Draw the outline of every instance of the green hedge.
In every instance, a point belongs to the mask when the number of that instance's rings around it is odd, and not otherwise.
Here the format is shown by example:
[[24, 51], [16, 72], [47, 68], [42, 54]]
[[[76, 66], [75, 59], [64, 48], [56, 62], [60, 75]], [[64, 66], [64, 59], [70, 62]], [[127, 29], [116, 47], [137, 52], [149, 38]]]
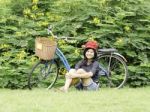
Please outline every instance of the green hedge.
[[[53, 26], [53, 32], [59, 36], [69, 36], [74, 37], [74, 40], [67, 43], [61, 39], [59, 42], [59, 46], [65, 54], [69, 61], [72, 67], [81, 56], [80, 46], [88, 39], [93, 39], [97, 40], [100, 44], [100, 48], [106, 48], [113, 47], [118, 49], [120, 53], [124, 55], [127, 58], [129, 71], [128, 85], [133, 87], [149, 85], [150, 83], [150, 52], [149, 54], [150, 46], [150, 16], [149, 7], [150, 3], [149, 0], [94, 0], [28, 0], [17, 0], [14, 2], [11, 0], [4, 1], [0, 0], [1, 7], [0, 26], [0, 87], [5, 88], [26, 88], [27, 84], [27, 75], [32, 66], [37, 59], [34, 55], [34, 39], [38, 36], [48, 36], [46, 30], [46, 29], [49, 24]], [[70, 54], [70, 47], [72, 51]]]

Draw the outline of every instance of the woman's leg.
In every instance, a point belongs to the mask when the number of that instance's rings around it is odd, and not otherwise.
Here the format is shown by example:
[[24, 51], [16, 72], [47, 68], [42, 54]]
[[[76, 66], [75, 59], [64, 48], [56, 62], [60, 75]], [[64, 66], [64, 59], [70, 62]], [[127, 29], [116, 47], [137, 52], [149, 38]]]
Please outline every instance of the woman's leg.
[[[92, 78], [90, 77], [88, 78], [82, 78], [82, 84], [86, 86], [87, 85], [88, 85], [92, 82], [93, 82]], [[83, 69], [79, 69], [78, 68], [77, 73], [82, 74], [86, 73], [87, 72]]]
[[67, 92], [69, 88], [72, 81], [72, 79], [68, 77], [66, 77], [66, 79], [65, 84], [63, 90], [64, 88], [64, 92]]
[[71, 84], [72, 80], [72, 78], [67, 77], [69, 74], [72, 74], [76, 72], [76, 70], [74, 69], [72, 69], [66, 74], [66, 79], [65, 84], [63, 89], [65, 93], [66, 92], [67, 92]]
[[79, 69], [75, 72], [78, 74], [83, 74], [87, 72], [83, 69]]

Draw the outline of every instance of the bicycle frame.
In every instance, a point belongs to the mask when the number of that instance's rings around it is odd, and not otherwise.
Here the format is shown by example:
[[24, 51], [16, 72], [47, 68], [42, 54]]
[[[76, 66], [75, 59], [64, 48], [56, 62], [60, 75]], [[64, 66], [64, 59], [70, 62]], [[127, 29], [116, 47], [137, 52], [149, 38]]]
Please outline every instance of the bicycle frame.
[[56, 48], [56, 54], [61, 60], [68, 72], [71, 68], [66, 58], [59, 48]]

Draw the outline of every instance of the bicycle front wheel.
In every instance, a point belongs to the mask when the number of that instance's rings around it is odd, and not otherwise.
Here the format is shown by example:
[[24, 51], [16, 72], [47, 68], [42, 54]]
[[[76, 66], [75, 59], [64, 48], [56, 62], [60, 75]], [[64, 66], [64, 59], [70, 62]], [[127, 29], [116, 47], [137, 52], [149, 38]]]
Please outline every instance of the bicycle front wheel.
[[110, 55], [112, 54], [108, 55], [110, 54], [102, 54], [104, 55], [100, 55], [98, 59], [99, 59], [99, 63], [107, 70], [105, 71], [108, 71], [107, 77], [108, 81], [106, 85], [113, 88], [119, 88], [123, 87], [123, 86], [125, 83], [126, 82], [128, 73], [127, 66], [124, 60], [118, 56], [114, 54]]
[[34, 87], [44, 88], [48, 88], [48, 89], [52, 88], [52, 87], [56, 81], [58, 76], [58, 66], [55, 60], [45, 61], [41, 60], [35, 64], [29, 74], [28, 81], [28, 85], [29, 89], [32, 89]]

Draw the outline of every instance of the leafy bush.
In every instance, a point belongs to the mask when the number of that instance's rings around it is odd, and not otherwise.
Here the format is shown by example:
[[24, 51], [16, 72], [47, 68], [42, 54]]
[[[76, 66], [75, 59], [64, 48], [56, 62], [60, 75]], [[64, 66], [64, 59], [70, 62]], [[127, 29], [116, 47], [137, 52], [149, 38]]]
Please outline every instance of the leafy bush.
[[81, 55], [80, 47], [83, 43], [89, 39], [93, 39], [97, 40], [100, 44], [100, 48], [106, 48], [113, 47], [118, 49], [120, 53], [124, 55], [127, 58], [129, 71], [128, 84], [133, 87], [148, 85], [150, 84], [150, 66], [149, 61], [150, 53], [148, 52], [150, 49], [150, 36], [149, 38], [150, 30], [150, 15], [149, 0], [107, 0], [41, 0], [18, 0], [14, 2], [10, 0], [6, 1], [0, 2], [2, 5], [0, 14], [4, 16], [0, 16], [0, 71], [2, 71], [0, 74], [0, 87], [13, 88], [25, 88], [27, 83], [27, 75], [33, 64], [37, 59], [34, 55], [34, 39], [38, 36], [48, 37], [46, 29], [50, 23], [53, 27], [53, 32], [59, 36], [69, 36], [74, 37], [74, 40], [66, 43], [65, 41], [59, 40], [59, 45], [60, 49], [64, 52], [70, 63], [72, 67], [73, 67], [77, 60], [81, 58], [80, 53]]

